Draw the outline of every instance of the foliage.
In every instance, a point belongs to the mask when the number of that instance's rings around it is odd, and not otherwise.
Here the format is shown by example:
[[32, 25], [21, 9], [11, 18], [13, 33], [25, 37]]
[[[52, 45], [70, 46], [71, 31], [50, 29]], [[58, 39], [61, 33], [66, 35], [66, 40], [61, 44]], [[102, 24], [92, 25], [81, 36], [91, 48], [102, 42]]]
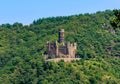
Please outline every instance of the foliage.
[[[4, 24], [0, 25], [0, 84], [118, 84], [120, 81], [120, 58], [120, 30], [118, 29], [117, 29], [115, 34], [111, 33], [112, 28], [108, 25], [110, 25], [110, 17], [112, 16], [113, 12], [114, 11], [107, 10], [106, 11], [100, 12], [100, 11], [94, 14], [83, 14], [68, 16], [55, 17], [43, 18], [33, 21], [33, 23], [29, 25], [21, 25], [23, 24], [17, 22], [12, 25], [13, 24]], [[66, 41], [75, 42], [77, 43], [77, 56], [81, 57], [81, 60], [77, 61], [74, 61], [66, 63], [62, 61], [56, 63], [52, 62], [46, 62], [44, 59], [43, 55], [46, 51], [46, 42], [49, 41], [54, 41], [58, 40], [58, 36], [57, 31], [62, 28], [66, 29], [65, 30], [65, 37]]]
[[111, 24], [115, 30], [115, 28], [120, 28], [120, 10], [115, 9], [113, 10], [114, 14], [114, 15], [111, 19]]

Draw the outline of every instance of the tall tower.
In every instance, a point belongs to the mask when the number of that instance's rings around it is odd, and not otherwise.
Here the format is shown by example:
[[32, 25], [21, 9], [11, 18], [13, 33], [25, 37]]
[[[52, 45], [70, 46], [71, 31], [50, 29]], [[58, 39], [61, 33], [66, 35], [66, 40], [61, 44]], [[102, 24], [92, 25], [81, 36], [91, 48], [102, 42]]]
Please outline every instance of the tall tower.
[[65, 44], [64, 43], [64, 29], [60, 29], [59, 32], [59, 38], [58, 42], [61, 43]]

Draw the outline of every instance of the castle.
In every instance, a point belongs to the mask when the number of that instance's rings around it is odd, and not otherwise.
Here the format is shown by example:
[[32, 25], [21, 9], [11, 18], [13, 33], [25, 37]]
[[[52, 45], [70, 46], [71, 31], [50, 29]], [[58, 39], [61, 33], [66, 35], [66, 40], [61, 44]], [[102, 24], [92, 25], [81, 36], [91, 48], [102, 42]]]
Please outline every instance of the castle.
[[59, 40], [55, 42], [47, 42], [47, 51], [48, 57], [53, 58], [75, 58], [76, 50], [77, 46], [76, 43], [70, 44], [70, 42], [67, 42], [67, 44], [64, 40], [64, 29], [60, 29], [58, 35], [59, 37], [58, 38]]

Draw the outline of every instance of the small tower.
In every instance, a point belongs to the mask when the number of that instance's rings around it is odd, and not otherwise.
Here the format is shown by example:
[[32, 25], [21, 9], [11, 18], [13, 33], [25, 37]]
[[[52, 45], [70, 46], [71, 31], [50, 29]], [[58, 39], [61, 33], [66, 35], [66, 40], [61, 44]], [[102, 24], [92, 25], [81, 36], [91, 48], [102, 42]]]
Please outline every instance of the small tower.
[[77, 44], [76, 43], [73, 44], [74, 46], [75, 51], [77, 48]]
[[59, 38], [58, 42], [61, 43], [65, 44], [64, 43], [64, 29], [60, 29], [59, 32]]
[[59, 46], [58, 48], [58, 42], [57, 41], [55, 42], [56, 48], [56, 57], [58, 57], [58, 50]]

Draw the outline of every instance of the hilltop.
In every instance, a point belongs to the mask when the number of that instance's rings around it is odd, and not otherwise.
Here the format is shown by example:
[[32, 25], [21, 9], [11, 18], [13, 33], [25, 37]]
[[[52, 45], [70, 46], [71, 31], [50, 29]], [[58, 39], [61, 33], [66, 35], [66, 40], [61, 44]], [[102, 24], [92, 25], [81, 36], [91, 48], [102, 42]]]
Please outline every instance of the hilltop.
[[[110, 17], [113, 16], [113, 12], [111, 10], [108, 10], [104, 11], [100, 11], [93, 14], [83, 14], [68, 16], [51, 17], [45, 18], [41, 18], [32, 22], [30, 25], [24, 25], [21, 23], [15, 22], [17, 23], [11, 24], [4, 24], [0, 25], [0, 84], [81, 84], [79, 83], [86, 84], [118, 84], [120, 81], [120, 58], [119, 60], [120, 54], [120, 29], [113, 30], [113, 29], [110, 24]], [[62, 28], [66, 31], [65, 36], [66, 41], [70, 41], [71, 43], [76, 42], [77, 44], [77, 56], [80, 56], [81, 59], [76, 61], [66, 62], [62, 61], [58, 62], [46, 62], [43, 57], [44, 56], [41, 55], [46, 53], [46, 42], [49, 41], [54, 42], [59, 39], [58, 38], [57, 31]]]

